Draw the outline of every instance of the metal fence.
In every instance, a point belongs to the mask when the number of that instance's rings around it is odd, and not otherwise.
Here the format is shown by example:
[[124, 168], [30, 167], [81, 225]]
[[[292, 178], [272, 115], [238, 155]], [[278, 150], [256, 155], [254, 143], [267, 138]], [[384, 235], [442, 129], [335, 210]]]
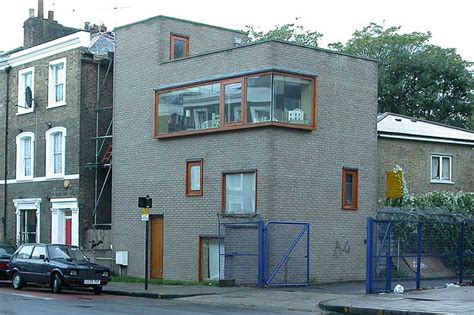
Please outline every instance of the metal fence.
[[310, 249], [309, 245], [310, 237], [309, 223], [299, 222], [293, 222], [271, 221], [266, 223], [262, 220], [250, 222], [219, 222], [219, 256], [225, 259], [218, 259], [225, 265], [218, 270], [224, 270], [219, 275], [219, 280], [233, 280], [237, 285], [280, 286], [309, 285], [309, 259]]
[[387, 292], [392, 290], [396, 284], [401, 284], [407, 289], [419, 289], [425, 286], [431, 286], [435, 283], [443, 284], [447, 281], [457, 281], [461, 283], [474, 277], [474, 220], [452, 218], [440, 220], [405, 220], [383, 219], [379, 220], [368, 218], [367, 225], [367, 266], [366, 289], [367, 293]]

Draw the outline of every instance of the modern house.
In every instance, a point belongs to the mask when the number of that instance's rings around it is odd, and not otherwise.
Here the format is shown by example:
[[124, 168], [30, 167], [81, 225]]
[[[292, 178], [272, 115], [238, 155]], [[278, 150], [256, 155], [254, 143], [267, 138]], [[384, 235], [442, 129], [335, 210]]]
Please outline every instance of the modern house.
[[474, 180], [472, 176], [474, 172], [474, 132], [460, 128], [391, 113], [379, 114], [377, 127], [378, 133], [378, 162], [379, 166], [378, 195], [378, 203], [383, 205], [386, 195], [386, 173], [398, 165], [402, 168], [407, 187], [409, 193], [421, 194], [436, 190], [456, 192], [457, 191], [474, 192]]
[[[87, 238], [87, 231], [103, 228], [110, 230], [110, 183], [107, 179], [110, 164], [111, 136], [105, 136], [111, 122], [111, 110], [105, 111], [105, 107], [112, 107], [112, 69], [113, 37], [110, 33], [77, 30], [65, 27], [55, 21], [53, 11], [49, 12], [47, 19], [43, 18], [43, 1], [39, 1], [38, 17], [34, 16], [31, 8], [29, 19], [25, 21], [24, 47], [2, 55], [0, 59], [0, 158], [0, 190], [1, 210], [0, 241], [15, 244], [27, 242], [47, 242], [77, 245], [90, 248]], [[87, 164], [93, 169], [86, 169]], [[107, 147], [109, 152], [104, 156]]]
[[[148, 195], [154, 200], [150, 210], [151, 240], [150, 274], [152, 278], [191, 280], [212, 280], [219, 276], [218, 225], [221, 220], [278, 220], [306, 222], [310, 224], [310, 279], [317, 281], [363, 279], [365, 275], [365, 238], [366, 218], [375, 212], [377, 173], [377, 65], [375, 61], [330, 51], [273, 40], [249, 44], [244, 33], [219, 27], [162, 16], [158, 16], [117, 28], [114, 73], [114, 170], [112, 198], [112, 230], [114, 250], [128, 252], [127, 275], [143, 277], [145, 258], [145, 223], [141, 221], [136, 197]], [[232, 258], [226, 254], [224, 265]], [[242, 240], [244, 246], [255, 246]]]

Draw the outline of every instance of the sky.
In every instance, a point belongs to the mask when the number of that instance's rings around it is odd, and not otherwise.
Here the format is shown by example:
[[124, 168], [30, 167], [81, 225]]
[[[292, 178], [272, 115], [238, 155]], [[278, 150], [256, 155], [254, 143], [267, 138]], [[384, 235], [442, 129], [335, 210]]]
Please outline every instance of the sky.
[[[86, 21], [98, 24], [104, 23], [109, 29], [158, 15], [165, 15], [235, 29], [242, 29], [247, 25], [251, 25], [263, 31], [267, 31], [277, 25], [295, 22], [295, 18], [307, 29], [317, 31], [324, 34], [319, 46], [324, 47], [333, 42], [346, 42], [354, 32], [373, 22], [387, 26], [402, 26], [402, 32], [418, 31], [423, 32], [430, 31], [432, 35], [431, 43], [447, 48], [456, 48], [458, 53], [466, 60], [474, 62], [474, 0], [453, 0], [449, 1], [433, 0], [286, 0], [261, 1], [255, 0], [230, 1], [226, 0], [183, 0], [179, 1], [135, 0], [44, 0], [44, 16], [49, 9], [55, 11], [55, 20], [66, 26], [82, 28]], [[1, 0], [3, 13], [0, 19], [0, 50], [6, 50], [21, 46], [23, 38], [23, 21], [28, 18], [28, 8], [34, 8], [37, 16], [37, 0]]]

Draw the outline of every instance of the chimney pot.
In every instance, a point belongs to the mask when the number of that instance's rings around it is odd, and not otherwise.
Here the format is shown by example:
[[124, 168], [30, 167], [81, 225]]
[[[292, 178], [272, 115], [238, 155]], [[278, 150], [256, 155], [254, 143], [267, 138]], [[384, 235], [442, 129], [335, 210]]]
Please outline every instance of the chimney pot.
[[28, 10], [29, 14], [29, 18], [34, 17], [34, 10], [35, 9], [31, 8], [29, 9]]
[[53, 21], [54, 19], [54, 11], [48, 11], [48, 19], [49, 21]]
[[38, 17], [39, 19], [43, 19], [44, 17], [44, 5], [43, 0], [38, 0]]

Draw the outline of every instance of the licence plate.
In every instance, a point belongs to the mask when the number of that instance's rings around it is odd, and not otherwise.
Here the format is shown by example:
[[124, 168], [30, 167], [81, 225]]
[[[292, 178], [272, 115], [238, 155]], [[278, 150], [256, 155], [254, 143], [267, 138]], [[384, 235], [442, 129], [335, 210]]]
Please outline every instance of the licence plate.
[[95, 285], [100, 284], [100, 280], [84, 280], [84, 284], [91, 284]]

